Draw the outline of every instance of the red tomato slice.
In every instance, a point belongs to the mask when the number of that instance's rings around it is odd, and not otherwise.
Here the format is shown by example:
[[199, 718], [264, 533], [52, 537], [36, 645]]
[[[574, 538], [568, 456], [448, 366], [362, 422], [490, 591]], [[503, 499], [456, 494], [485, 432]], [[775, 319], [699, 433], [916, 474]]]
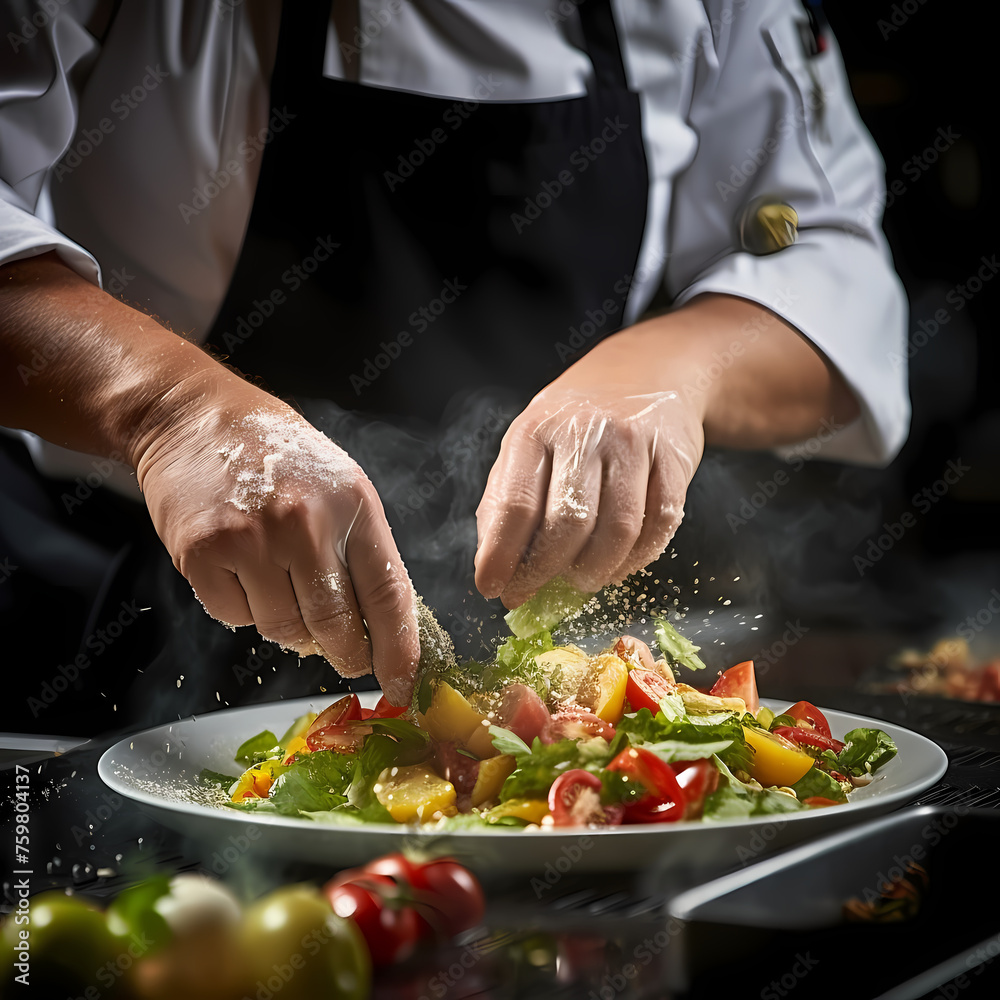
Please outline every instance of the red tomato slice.
[[372, 728], [359, 719], [342, 724], [331, 724], [318, 729], [311, 729], [306, 738], [307, 745], [311, 751], [324, 750], [334, 750], [340, 753], [354, 753], [361, 749], [366, 736], [372, 732]]
[[629, 671], [626, 689], [626, 698], [633, 711], [637, 711], [642, 708], [647, 708], [654, 716], [659, 710], [659, 701], [663, 696], [673, 693], [677, 685], [672, 685], [663, 675], [653, 670], [641, 668], [636, 668]]
[[706, 758], [696, 760], [674, 762], [669, 765], [675, 772], [678, 784], [683, 790], [687, 800], [685, 806], [683, 819], [700, 819], [703, 810], [705, 798], [717, 789], [719, 778], [719, 772], [714, 762]]
[[554, 826], [582, 826], [592, 823], [598, 823], [604, 821], [604, 811], [600, 802], [600, 796], [602, 785], [599, 777], [591, 772], [581, 769], [572, 769], [561, 774], [549, 788], [548, 803]]
[[820, 731], [797, 726], [779, 726], [771, 730], [772, 734], [780, 736], [799, 746], [806, 745], [818, 748], [822, 750], [831, 750], [835, 753], [839, 753], [845, 747], [844, 743], [829, 736], [823, 735]]
[[821, 796], [812, 796], [802, 799], [803, 803], [811, 807], [823, 807], [840, 805], [840, 802]]
[[627, 823], [647, 823], [676, 821], [682, 818], [687, 801], [686, 796], [677, 779], [674, 770], [652, 751], [640, 747], [623, 750], [607, 766], [607, 770], [618, 771], [637, 780], [648, 792], [637, 801], [625, 804], [623, 820]]
[[831, 730], [827, 720], [821, 711], [809, 702], [805, 701], [799, 701], [780, 714], [791, 716], [797, 720], [806, 723], [818, 732], [827, 737], [831, 736]]
[[395, 706], [383, 695], [378, 702], [373, 710], [372, 717], [379, 718], [398, 718], [408, 711], [409, 705], [399, 706]]
[[359, 698], [356, 694], [352, 693], [333, 703], [317, 716], [307, 732], [307, 739], [313, 732], [330, 725], [341, 724], [362, 719], [362, 711]]
[[709, 692], [712, 696], [741, 698], [745, 703], [749, 712], [756, 714], [759, 708], [759, 699], [755, 677], [754, 665], [752, 659], [740, 663], [721, 674]]
[[539, 737], [543, 743], [551, 743], [566, 739], [581, 739], [589, 737], [598, 736], [610, 742], [616, 734], [615, 727], [590, 711], [576, 705], [565, 705], [558, 712], [554, 713]]

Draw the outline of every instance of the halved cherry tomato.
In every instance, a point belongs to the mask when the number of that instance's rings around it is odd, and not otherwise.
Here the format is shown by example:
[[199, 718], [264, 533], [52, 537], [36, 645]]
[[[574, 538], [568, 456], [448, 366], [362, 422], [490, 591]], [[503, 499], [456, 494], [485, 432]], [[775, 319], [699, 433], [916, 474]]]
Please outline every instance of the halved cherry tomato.
[[416, 912], [405, 903], [395, 881], [386, 875], [363, 872], [348, 880], [333, 879], [324, 886], [323, 892], [337, 916], [354, 920], [367, 942], [373, 964], [386, 965], [406, 959], [415, 949], [420, 933]]
[[363, 716], [359, 698], [356, 694], [352, 693], [337, 700], [320, 713], [312, 723], [306, 733], [307, 738], [312, 733], [327, 726], [335, 724], [343, 724], [350, 721], [360, 720]]
[[672, 768], [653, 752], [644, 748], [639, 747], [622, 750], [607, 766], [607, 770], [618, 771], [634, 779], [646, 789], [646, 794], [636, 801], [624, 804], [624, 822], [629, 823], [675, 822], [683, 817], [687, 799]]
[[799, 701], [780, 714], [790, 716], [801, 722], [805, 722], [818, 732], [827, 737], [832, 735], [830, 727], [827, 720], [821, 711], [809, 702], [805, 701]]
[[334, 750], [340, 753], [353, 753], [360, 750], [364, 742], [365, 737], [372, 732], [372, 727], [359, 719], [342, 724], [331, 724], [318, 729], [311, 729], [306, 739], [307, 745], [311, 751], [324, 750]]
[[772, 734], [779, 735], [799, 746], [806, 745], [816, 747], [822, 750], [831, 750], [838, 754], [845, 747], [844, 743], [829, 736], [823, 735], [820, 731], [799, 726], [779, 726], [771, 730]]
[[617, 825], [621, 820], [621, 814], [616, 810], [606, 811], [599, 802], [602, 786], [599, 776], [582, 769], [572, 769], [561, 774], [553, 783], [549, 791], [548, 802], [554, 826], [584, 826], [590, 824]]
[[653, 670], [642, 668], [634, 668], [629, 672], [626, 690], [626, 699], [633, 710], [637, 711], [642, 708], [647, 708], [654, 716], [659, 710], [659, 702], [661, 698], [672, 693], [676, 689], [676, 685], [672, 685], [663, 675]]
[[566, 739], [580, 739], [597, 735], [610, 742], [616, 734], [615, 727], [588, 710], [575, 705], [564, 705], [560, 710], [552, 715], [539, 737], [543, 743], [551, 743]]
[[408, 709], [409, 705], [399, 706], [393, 705], [384, 694], [374, 708], [372, 717], [379, 718], [397, 718], [403, 715]]
[[721, 674], [708, 693], [718, 697], [728, 697], [741, 698], [745, 703], [748, 711], [755, 715], [759, 708], [759, 699], [755, 677], [754, 665], [752, 659], [738, 664]]
[[686, 798], [683, 819], [700, 819], [703, 810], [705, 798], [717, 789], [719, 778], [719, 770], [710, 759], [704, 758], [691, 761], [677, 761], [670, 764], [677, 777], [678, 784], [683, 790]]

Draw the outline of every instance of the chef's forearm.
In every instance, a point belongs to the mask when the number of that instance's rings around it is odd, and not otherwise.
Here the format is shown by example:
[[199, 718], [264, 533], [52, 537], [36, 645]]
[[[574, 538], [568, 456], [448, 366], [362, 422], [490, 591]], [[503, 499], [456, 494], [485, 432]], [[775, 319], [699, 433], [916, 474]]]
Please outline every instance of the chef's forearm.
[[701, 295], [679, 309], [629, 327], [602, 342], [557, 380], [582, 385], [590, 378], [603, 385], [621, 385], [631, 392], [673, 390], [689, 401], [701, 416], [708, 445], [743, 448], [765, 448], [804, 440], [832, 422], [843, 425], [858, 417], [858, 403], [842, 377], [800, 333], [767, 309], [748, 300], [724, 295]]
[[0, 270], [0, 425], [30, 430], [55, 443], [94, 454], [116, 455], [134, 466], [151, 435], [171, 419], [172, 412], [199, 396], [215, 391], [220, 381], [237, 378], [197, 347], [91, 284], [62, 262], [54, 253], [5, 264]]

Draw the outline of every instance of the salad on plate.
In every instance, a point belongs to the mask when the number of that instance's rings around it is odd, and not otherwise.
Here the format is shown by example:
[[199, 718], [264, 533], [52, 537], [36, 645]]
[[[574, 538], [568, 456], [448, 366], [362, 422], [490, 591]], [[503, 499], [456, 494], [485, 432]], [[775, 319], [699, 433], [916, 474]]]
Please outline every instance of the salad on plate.
[[551, 586], [506, 618], [513, 634], [486, 664], [443, 656], [422, 666], [411, 705], [394, 707], [383, 697], [373, 709], [363, 708], [357, 694], [342, 696], [322, 712], [303, 715], [280, 737], [268, 730], [249, 737], [235, 753], [242, 774], [202, 773], [202, 780], [220, 785], [231, 808], [290, 816], [327, 824], [414, 824], [422, 829], [611, 827], [688, 821], [711, 822], [838, 806], [897, 754], [893, 740], [879, 728], [861, 728], [833, 735], [823, 712], [803, 700], [778, 712], [760, 703], [752, 660], [721, 672], [710, 686], [696, 687], [678, 678], [681, 670], [704, 670], [697, 648], [663, 618], [656, 621], [657, 657], [643, 640], [623, 634], [597, 654], [554, 640], [549, 630], [586, 601]]

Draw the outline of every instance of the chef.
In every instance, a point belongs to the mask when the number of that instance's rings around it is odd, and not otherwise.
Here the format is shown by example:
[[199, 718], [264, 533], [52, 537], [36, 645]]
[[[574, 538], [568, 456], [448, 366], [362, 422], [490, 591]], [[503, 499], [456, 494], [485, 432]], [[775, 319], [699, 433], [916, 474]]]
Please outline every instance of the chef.
[[[407, 700], [419, 651], [411, 584], [392, 529], [404, 515], [383, 501], [355, 458], [317, 428], [359, 413], [407, 427], [436, 428], [491, 391], [519, 404], [496, 418], [507, 427], [476, 511], [475, 586], [513, 608], [557, 574], [590, 592], [645, 566], [661, 554], [681, 521], [686, 490], [707, 444], [754, 449], [814, 444], [824, 457], [879, 465], [899, 450], [909, 422], [904, 372], [887, 361], [904, 353], [905, 303], [878, 225], [883, 165], [853, 106], [835, 43], [817, 7], [792, 0], [504, 0], [373, 0], [269, 4], [236, 2], [21, 0], [4, 5], [0, 109], [0, 422], [22, 434], [40, 470], [70, 478], [100, 455], [134, 475], [160, 540], [210, 616], [231, 626], [255, 625], [262, 635], [303, 654], [321, 653], [347, 678], [372, 671], [392, 701]], [[430, 492], [452, 474], [447, 467], [425, 472]]]

